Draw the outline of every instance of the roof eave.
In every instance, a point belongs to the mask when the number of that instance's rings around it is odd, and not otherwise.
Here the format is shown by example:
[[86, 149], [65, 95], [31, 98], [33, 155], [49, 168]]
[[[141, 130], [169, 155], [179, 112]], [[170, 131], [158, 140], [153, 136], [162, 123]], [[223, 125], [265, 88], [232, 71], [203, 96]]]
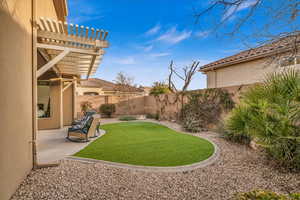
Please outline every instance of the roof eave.
[[282, 49], [275, 51], [271, 52], [262, 54], [255, 56], [248, 57], [243, 59], [235, 60], [236, 61], [227, 62], [219, 64], [206, 67], [205, 66], [205, 65], [200, 68], [199, 71], [200, 72], [206, 73], [206, 72], [215, 70], [220, 68], [224, 68], [229, 66], [242, 63], [247, 62], [258, 59], [267, 57], [269, 56], [278, 54], [286, 52], [291, 50], [292, 49], [291, 47], [289, 48]]
[[60, 19], [58, 20], [65, 21], [66, 21], [66, 16], [68, 16], [68, 9], [67, 0], [54, 0], [54, 2], [53, 0], [54, 4], [58, 18]]

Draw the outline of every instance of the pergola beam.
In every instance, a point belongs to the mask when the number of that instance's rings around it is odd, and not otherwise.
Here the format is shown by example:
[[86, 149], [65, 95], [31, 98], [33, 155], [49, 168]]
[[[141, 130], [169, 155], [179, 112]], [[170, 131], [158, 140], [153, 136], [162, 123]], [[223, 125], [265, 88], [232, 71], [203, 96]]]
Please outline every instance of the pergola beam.
[[[86, 65], [90, 66], [91, 61], [89, 60], [81, 61], [71, 60], [67, 60], [63, 59], [60, 63], [60, 65]], [[100, 64], [100, 60], [99, 60], [94, 63], [96, 64]]]
[[[95, 46], [96, 42], [96, 41], [80, 37], [76, 37], [68, 35], [52, 32], [45, 31], [39, 30], [38, 33], [38, 37], [45, 38], [53, 39], [55, 40], [64, 41], [81, 44], [84, 45], [88, 45]], [[97, 41], [101, 48], [106, 48], [109, 46], [107, 41], [103, 40], [104, 41]]]
[[63, 89], [62, 92], [63, 92], [70, 87], [73, 83], [74, 82], [72, 82], [68, 83]]
[[89, 50], [75, 48], [65, 47], [54, 45], [39, 43], [37, 43], [37, 47], [40, 48], [50, 49], [57, 50], [68, 50], [73, 53], [77, 53], [89, 55], [102, 55], [104, 54], [104, 50], [102, 49], [97, 50], [97, 52]]
[[46, 54], [45, 49], [38, 49], [38, 51], [43, 58], [47, 61], [49, 61], [51, 59], [47, 53]]
[[69, 49], [66, 49], [58, 55], [46, 64], [39, 69], [38, 69], [36, 74], [37, 78], [39, 77], [54, 66], [56, 64], [67, 55], [70, 51]]
[[92, 59], [89, 69], [87, 75], [86, 79], [88, 79], [92, 71], [94, 65], [95, 63], [96, 57], [95, 55]]
[[[78, 63], [66, 62], [59, 61], [61, 62], [58, 64], [58, 67], [70, 66], [74, 67], [78, 66], [79, 67], [90, 67], [90, 63], [82, 64]], [[96, 63], [93, 65], [97, 65], [101, 63], [99, 62], [95, 62]]]
[[[37, 22], [37, 41], [36, 46], [38, 50], [44, 53], [43, 57], [48, 57], [48, 63], [39, 70], [38, 75], [39, 76], [52, 68], [56, 73], [63, 74], [71, 74], [86, 75], [87, 77], [96, 72], [97, 68], [100, 63], [105, 52], [102, 48], [106, 48], [110, 45], [106, 40], [108, 33], [107, 31], [76, 25], [78, 24], [72, 24], [41, 17]], [[69, 51], [68, 55], [63, 57], [63, 59], [59, 59], [64, 51]]]
[[78, 68], [78, 67], [83, 69], [87, 68], [87, 71], [90, 67], [90, 64], [83, 64], [79, 65], [78, 63], [78, 65], [74, 64], [63, 64], [59, 63], [58, 67], [61, 69], [66, 68]]
[[[42, 48], [38, 49], [39, 52], [42, 57], [43, 57], [48, 63], [50, 59], [51, 61], [51, 59], [47, 53], [46, 54], [45, 49], [40, 49]], [[55, 73], [59, 76], [61, 73], [59, 69], [55, 66], [53, 66], [53, 69]]]
[[[97, 56], [93, 56], [92, 60], [91, 61], [89, 69], [87, 74], [86, 79], [88, 79], [91, 73], [95, 63]], [[96, 52], [99, 51], [100, 46], [99, 45], [99, 41], [96, 41], [96, 46], [99, 47], [95, 50]]]

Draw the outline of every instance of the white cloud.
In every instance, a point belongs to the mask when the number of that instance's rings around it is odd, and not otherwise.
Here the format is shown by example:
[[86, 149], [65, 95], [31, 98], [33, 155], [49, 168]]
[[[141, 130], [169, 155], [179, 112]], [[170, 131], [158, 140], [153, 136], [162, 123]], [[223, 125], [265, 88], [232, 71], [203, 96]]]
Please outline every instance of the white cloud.
[[148, 52], [152, 50], [153, 49], [153, 45], [147, 45], [149, 46], [144, 46], [143, 49], [145, 52]]
[[126, 65], [135, 64], [136, 62], [136, 60], [132, 57], [127, 57], [125, 58], [119, 58], [114, 60], [114, 63]]
[[149, 55], [152, 57], [162, 57], [171, 55], [171, 53], [165, 52], [163, 53], [155, 53]]
[[134, 45], [135, 48], [140, 51], [146, 52], [150, 52], [154, 47], [154, 45], [152, 44], [141, 44], [139, 45]]
[[209, 36], [210, 31], [199, 31], [194, 34], [194, 35], [199, 38], [205, 38]]
[[231, 6], [224, 14], [222, 18], [222, 21], [233, 18], [235, 18], [234, 14], [240, 11], [248, 8], [255, 5], [259, 0], [247, 0], [243, 2], [237, 6]]
[[171, 44], [176, 44], [184, 40], [188, 39], [191, 35], [192, 31], [182, 30], [184, 31], [177, 31], [177, 29], [176, 27], [172, 27], [163, 34], [156, 39], [158, 41], [162, 41]]
[[157, 33], [158, 33], [161, 28], [162, 27], [158, 24], [156, 25], [150, 29], [144, 34], [148, 36], [150, 35], [153, 35]]

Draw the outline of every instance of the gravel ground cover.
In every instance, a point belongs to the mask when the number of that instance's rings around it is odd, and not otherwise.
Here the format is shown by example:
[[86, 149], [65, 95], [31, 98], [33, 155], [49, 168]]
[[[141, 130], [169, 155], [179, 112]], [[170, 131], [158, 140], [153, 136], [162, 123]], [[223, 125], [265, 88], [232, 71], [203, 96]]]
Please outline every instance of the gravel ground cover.
[[[12, 198], [13, 200], [28, 199], [83, 199], [87, 200], [92, 199], [199, 199], [204, 200], [209, 199], [218, 200], [229, 199], [234, 193], [248, 191], [255, 189], [265, 189], [283, 193], [294, 192], [300, 192], [300, 174], [290, 173], [279, 171], [269, 164], [261, 154], [247, 147], [228, 142], [214, 133], [208, 132], [203, 133], [193, 134], [209, 139], [218, 145], [221, 154], [219, 160], [213, 164], [206, 167], [187, 172], [173, 173], [148, 172], [110, 167], [99, 163], [83, 163], [76, 161], [64, 160], [58, 167], [41, 169], [32, 171], [29, 175], [23, 182]], [[168, 123], [164, 124], [178, 128], [176, 124]]]

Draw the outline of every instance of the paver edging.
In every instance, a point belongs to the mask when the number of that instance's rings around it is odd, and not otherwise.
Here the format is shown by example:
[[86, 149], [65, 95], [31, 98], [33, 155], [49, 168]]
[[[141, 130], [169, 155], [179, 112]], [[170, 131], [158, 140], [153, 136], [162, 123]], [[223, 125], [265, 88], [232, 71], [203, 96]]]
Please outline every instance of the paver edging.
[[[126, 169], [137, 170], [155, 172], [180, 172], [191, 171], [196, 169], [205, 167], [212, 164], [217, 161], [220, 155], [220, 151], [217, 145], [209, 139], [200, 137], [201, 136], [195, 136], [204, 139], [210, 142], [214, 147], [214, 152], [208, 159], [195, 163], [187, 165], [177, 166], [167, 167], [147, 166], [134, 165], [122, 163], [112, 162], [110, 161], [100, 160], [89, 158], [85, 158], [73, 156], [69, 156], [64, 159], [70, 160], [74, 160], [87, 163], [99, 163], [113, 167], [121, 168]], [[174, 130], [176, 129], [160, 123], [158, 123]], [[183, 134], [187, 134], [189, 133], [181, 132]]]

